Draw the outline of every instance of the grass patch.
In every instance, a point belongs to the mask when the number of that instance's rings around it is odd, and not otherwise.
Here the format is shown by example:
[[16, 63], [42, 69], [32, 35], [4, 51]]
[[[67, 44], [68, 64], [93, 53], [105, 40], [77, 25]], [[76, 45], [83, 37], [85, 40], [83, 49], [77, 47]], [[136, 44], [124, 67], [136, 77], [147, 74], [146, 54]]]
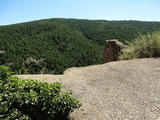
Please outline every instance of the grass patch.
[[129, 47], [125, 49], [121, 55], [119, 57], [120, 60], [127, 60], [137, 58], [147, 58], [156, 57], [160, 57], [160, 32], [154, 32], [151, 34], [144, 35], [140, 34], [135, 40], [135, 41], [127, 43], [129, 44]]

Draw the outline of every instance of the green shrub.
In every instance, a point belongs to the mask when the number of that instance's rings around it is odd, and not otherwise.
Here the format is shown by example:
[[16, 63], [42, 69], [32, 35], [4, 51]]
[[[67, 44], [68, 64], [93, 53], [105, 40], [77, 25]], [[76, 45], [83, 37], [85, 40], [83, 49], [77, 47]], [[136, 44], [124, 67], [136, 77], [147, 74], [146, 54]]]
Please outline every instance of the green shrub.
[[153, 32], [152, 34], [142, 35], [140, 34], [135, 40], [135, 41], [129, 43], [129, 47], [120, 55], [119, 59], [123, 60], [126, 59], [141, 58], [157, 57], [160, 57], [160, 32]]
[[61, 84], [59, 83], [48, 83], [44, 82], [44, 83], [32, 80], [22, 80], [17, 77], [10, 76], [10, 72], [7, 67], [3, 66], [0, 66], [0, 119], [5, 120], [57, 120], [66, 120], [68, 116], [68, 114], [74, 110], [75, 109], [80, 107], [81, 103], [76, 99], [72, 97], [71, 96], [71, 92], [66, 92], [61, 90]]

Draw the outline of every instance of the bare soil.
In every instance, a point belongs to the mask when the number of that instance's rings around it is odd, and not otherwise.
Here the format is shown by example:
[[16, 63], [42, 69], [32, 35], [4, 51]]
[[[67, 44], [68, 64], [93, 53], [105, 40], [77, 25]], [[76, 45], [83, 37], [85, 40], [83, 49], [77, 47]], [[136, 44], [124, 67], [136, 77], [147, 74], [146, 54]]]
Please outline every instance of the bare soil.
[[127, 61], [121, 61], [108, 63], [100, 65], [95, 65], [86, 67], [74, 68], [70, 68], [65, 71], [63, 75], [19, 75], [19, 77], [24, 79], [29, 78], [47, 82], [59, 82], [63, 84], [63, 89], [71, 89], [73, 92], [73, 96], [78, 97], [83, 104], [83, 106], [79, 109], [70, 114], [71, 119], [76, 120], [160, 120], [160, 58], [151, 58], [147, 59], [138, 59]]

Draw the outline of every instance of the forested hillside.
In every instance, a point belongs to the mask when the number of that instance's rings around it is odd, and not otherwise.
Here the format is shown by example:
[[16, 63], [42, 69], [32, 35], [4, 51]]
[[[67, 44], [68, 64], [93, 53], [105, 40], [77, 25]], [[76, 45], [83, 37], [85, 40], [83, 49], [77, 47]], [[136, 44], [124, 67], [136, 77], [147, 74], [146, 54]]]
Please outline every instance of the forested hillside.
[[4, 26], [0, 26], [0, 49], [6, 52], [5, 54], [1, 55], [0, 59], [0, 63], [10, 65], [13, 70], [20, 74], [31, 73], [50, 73], [57, 74], [62, 73], [66, 68], [76, 66], [84, 66], [101, 63], [103, 51], [105, 40], [110, 39], [117, 38], [123, 42], [130, 41], [134, 40], [139, 33], [145, 34], [150, 33], [154, 31], [160, 31], [160, 22], [153, 22], [131, 21], [108, 21], [88, 20], [66, 19], [45, 19], [47, 20], [42, 20], [24, 23], [12, 25]]
[[139, 33], [143, 34], [150, 33], [154, 31], [159, 31], [160, 29], [160, 22], [154, 22], [136, 21], [114, 21], [96, 20], [87, 20], [69, 19], [64, 19], [56, 18], [58, 19], [41, 20], [41, 22], [56, 22], [61, 24], [66, 25], [73, 29], [77, 31], [79, 31], [90, 41], [100, 45], [104, 45], [106, 40], [113, 39], [118, 39], [123, 42], [126, 43], [126, 41], [131, 41], [135, 39]]

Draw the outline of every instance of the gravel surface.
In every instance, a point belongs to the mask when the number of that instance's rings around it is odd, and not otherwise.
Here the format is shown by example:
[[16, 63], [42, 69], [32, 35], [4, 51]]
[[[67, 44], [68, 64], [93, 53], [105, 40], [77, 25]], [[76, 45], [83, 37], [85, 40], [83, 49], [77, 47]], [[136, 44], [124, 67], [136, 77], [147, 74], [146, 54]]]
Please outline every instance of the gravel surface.
[[70, 116], [72, 120], [160, 120], [160, 58], [152, 58], [148, 59], [139, 59], [127, 61], [121, 61], [108, 63], [100, 65], [95, 65], [86, 67], [74, 68], [70, 68], [65, 71], [63, 75], [20, 75], [19, 77], [24, 79], [27, 78], [50, 82], [58, 82], [63, 83], [65, 89], [69, 89], [73, 90], [73, 96], [78, 98], [82, 101], [83, 105], [80, 109], [74, 111]]

